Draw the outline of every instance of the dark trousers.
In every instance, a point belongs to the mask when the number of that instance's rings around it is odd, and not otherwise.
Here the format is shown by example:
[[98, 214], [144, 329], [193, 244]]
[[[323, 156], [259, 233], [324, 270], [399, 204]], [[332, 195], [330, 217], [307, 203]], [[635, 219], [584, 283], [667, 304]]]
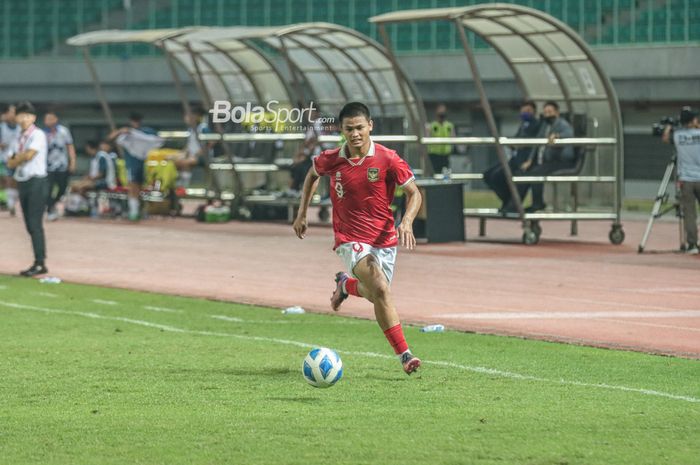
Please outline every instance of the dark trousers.
[[45, 239], [43, 225], [43, 219], [48, 193], [48, 182], [46, 177], [39, 178], [34, 177], [26, 181], [18, 182], [19, 197], [24, 219], [25, 227], [31, 238], [36, 264], [43, 264], [46, 256], [45, 245]]
[[[527, 172], [516, 173], [519, 175], [532, 176], [546, 176], [563, 169], [571, 169], [573, 166], [573, 162], [552, 161], [531, 167]], [[544, 200], [543, 196], [544, 188], [544, 183], [534, 183], [530, 184], [518, 184], [518, 191], [521, 199], [524, 199], [529, 189], [532, 188], [532, 205], [544, 205]]]
[[[504, 208], [512, 198], [506, 176], [505, 171], [500, 163], [497, 163], [486, 170], [483, 174], [485, 184], [492, 190], [493, 190], [502, 202]], [[521, 163], [517, 160], [512, 159], [508, 162], [512, 173], [516, 173], [517, 170]]]
[[449, 155], [429, 154], [430, 159], [434, 174], [441, 174], [444, 167], [445, 168], [449, 168]]
[[680, 201], [684, 219], [684, 223], [686, 234], [686, 241], [691, 247], [698, 244], [698, 233], [696, 209], [696, 200], [700, 203], [700, 182], [695, 182], [683, 181], [681, 188], [681, 197]]
[[58, 171], [56, 172], [49, 172], [47, 177], [48, 179], [48, 192], [47, 209], [49, 212], [53, 211], [55, 205], [65, 193], [67, 188], [69, 176], [68, 171]]

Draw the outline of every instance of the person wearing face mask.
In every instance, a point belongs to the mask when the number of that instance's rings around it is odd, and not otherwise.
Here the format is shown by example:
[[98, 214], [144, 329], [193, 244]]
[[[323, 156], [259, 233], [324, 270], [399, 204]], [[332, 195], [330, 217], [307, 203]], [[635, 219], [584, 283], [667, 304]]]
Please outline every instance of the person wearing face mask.
[[[484, 181], [489, 188], [493, 190], [502, 202], [501, 209], [502, 212], [509, 204], [511, 199], [511, 194], [508, 185], [505, 172], [500, 162], [491, 167], [483, 173]], [[531, 138], [536, 137], [539, 131], [540, 123], [537, 118], [537, 106], [535, 102], [531, 101], [526, 101], [521, 105], [519, 117], [521, 121], [514, 138]], [[532, 147], [518, 147], [512, 150], [512, 155], [508, 162], [511, 172], [515, 172], [519, 170], [524, 163], [530, 158], [534, 148]]]
[[[456, 133], [453, 123], [447, 120], [447, 107], [443, 104], [439, 104], [436, 109], [436, 119], [429, 124], [426, 132], [428, 137], [455, 137]], [[453, 149], [453, 144], [432, 144], [427, 146], [427, 149], [433, 170], [433, 173], [437, 174], [441, 173], [444, 169], [449, 169], [449, 157], [452, 153]]]
[[46, 135], [43, 131], [35, 126], [36, 116], [36, 111], [30, 102], [22, 102], [16, 106], [16, 119], [22, 131], [19, 138], [13, 145], [11, 151], [12, 155], [7, 162], [7, 167], [14, 170], [14, 178], [17, 182], [25, 226], [31, 238], [35, 260], [33, 266], [19, 273], [23, 276], [30, 277], [46, 273], [45, 261], [46, 253], [43, 223], [43, 215], [45, 210], [48, 193], [47, 170], [47, 157], [48, 147]]
[[[569, 138], [574, 136], [573, 129], [569, 122], [560, 116], [559, 107], [555, 101], [549, 101], [544, 104], [542, 119], [537, 138], [548, 138], [548, 144], [540, 146], [533, 150], [530, 156], [520, 167], [519, 172], [513, 175], [522, 175], [526, 172], [528, 176], [546, 176], [560, 170], [572, 168], [576, 162], [576, 158], [573, 146], [561, 145], [554, 145], [554, 139]], [[524, 199], [529, 189], [532, 188], [532, 203], [526, 210], [529, 214], [546, 208], [543, 197], [544, 187], [543, 183], [533, 183], [531, 184], [518, 184], [518, 191], [521, 199]], [[511, 202], [507, 209], [515, 211]]]

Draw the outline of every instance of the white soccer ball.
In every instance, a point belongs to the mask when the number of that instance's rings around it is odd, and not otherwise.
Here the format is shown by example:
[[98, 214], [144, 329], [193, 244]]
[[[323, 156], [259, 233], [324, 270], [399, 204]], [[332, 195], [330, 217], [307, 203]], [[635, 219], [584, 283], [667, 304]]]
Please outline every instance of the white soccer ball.
[[302, 372], [305, 380], [314, 387], [321, 388], [327, 388], [333, 385], [340, 380], [343, 374], [342, 361], [336, 352], [327, 348], [313, 348], [305, 358], [302, 365]]

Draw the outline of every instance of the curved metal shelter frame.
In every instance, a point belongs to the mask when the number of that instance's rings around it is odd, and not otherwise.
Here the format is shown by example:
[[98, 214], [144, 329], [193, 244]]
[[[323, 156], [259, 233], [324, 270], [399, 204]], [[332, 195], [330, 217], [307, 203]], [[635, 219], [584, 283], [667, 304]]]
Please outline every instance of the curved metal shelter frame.
[[[177, 29], [137, 30], [106, 30], [83, 33], [67, 40], [68, 45], [81, 47], [106, 118], [112, 129], [115, 123], [88, 48], [97, 45], [140, 42], [149, 44], [162, 50], [167, 60], [185, 112], [189, 111], [188, 99], [176, 69], [179, 63], [197, 87], [202, 103], [211, 109], [214, 101], [224, 100], [239, 105], [248, 103], [265, 107], [268, 102], [276, 100], [278, 108], [292, 108], [312, 102], [325, 113], [336, 114], [346, 102], [356, 100], [366, 102], [375, 117], [401, 120], [401, 131], [406, 126], [403, 119], [408, 118], [412, 132], [419, 133], [420, 123], [424, 119], [422, 102], [413, 85], [393, 60], [393, 56], [380, 44], [354, 30], [328, 23], [306, 23], [276, 27], [189, 27]], [[233, 172], [235, 190], [234, 197], [240, 200], [242, 187], [231, 150], [225, 142], [223, 147], [231, 163], [210, 165], [214, 167], [223, 166]], [[266, 140], [265, 136], [287, 140], [303, 140], [303, 134], [247, 134], [253, 140]], [[225, 134], [221, 125], [215, 128], [221, 141], [239, 141], [238, 134]]]
[[[614, 221], [612, 234], [621, 234], [620, 215], [622, 194], [623, 146], [621, 116], [617, 97], [610, 80], [585, 42], [566, 24], [538, 10], [511, 4], [496, 3], [464, 7], [395, 11], [370, 18], [378, 27], [387, 49], [392, 50], [385, 26], [389, 24], [423, 21], [449, 21], [455, 24], [478, 92], [492, 138], [481, 143], [495, 146], [499, 159], [508, 178], [509, 186], [519, 212], [518, 218], [525, 220], [554, 219], [610, 219]], [[518, 145], [513, 141], [508, 141], [500, 136], [466, 31], [471, 31], [489, 44], [503, 59], [514, 75], [524, 98], [537, 101], [553, 100], [559, 102], [562, 110], [571, 116], [582, 115], [586, 120], [586, 139], [560, 141], [570, 144], [594, 147], [592, 156], [587, 156], [578, 176], [553, 176], [541, 177], [542, 182], [584, 182], [612, 186], [612, 190], [602, 196], [613, 197], [612, 211], [585, 213], [525, 214], [514, 183], [536, 181], [541, 178], [528, 177], [513, 177], [507, 162], [504, 145]], [[519, 145], [541, 145], [543, 141], [523, 141]], [[525, 221], [526, 234], [532, 221]], [[467, 142], [455, 137], [454, 143]]]
[[68, 39], [68, 44], [87, 48], [94, 45], [135, 42], [148, 43], [163, 50], [167, 58], [181, 65], [196, 84], [203, 102], [209, 106], [215, 99], [263, 105], [271, 100], [279, 100], [279, 105], [289, 107], [313, 101], [326, 111], [335, 113], [346, 101], [357, 100], [367, 103], [373, 113], [385, 117], [403, 117], [407, 115], [415, 125], [421, 120], [422, 103], [412, 84], [400, 69], [396, 73], [391, 54], [378, 43], [354, 30], [328, 23], [306, 23], [277, 27], [190, 27], [179, 29], [139, 30], [109, 30], [88, 32]]

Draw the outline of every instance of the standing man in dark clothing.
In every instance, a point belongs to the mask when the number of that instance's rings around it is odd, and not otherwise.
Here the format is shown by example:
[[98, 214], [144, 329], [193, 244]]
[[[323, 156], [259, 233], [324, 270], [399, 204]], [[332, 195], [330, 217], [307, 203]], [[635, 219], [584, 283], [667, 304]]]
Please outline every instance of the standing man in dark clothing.
[[60, 124], [55, 111], [48, 111], [44, 117], [45, 130], [47, 139], [48, 149], [47, 162], [48, 160], [48, 185], [47, 220], [54, 221], [59, 218], [55, 208], [56, 204], [65, 193], [67, 188], [69, 175], [75, 171], [76, 159], [76, 152], [71, 134], [67, 127]]
[[8, 167], [14, 170], [14, 178], [18, 184], [19, 196], [26, 228], [31, 238], [35, 259], [34, 264], [19, 274], [29, 277], [46, 273], [45, 260], [46, 255], [43, 225], [43, 216], [45, 209], [48, 192], [47, 175], [47, 141], [45, 132], [35, 126], [36, 112], [32, 104], [28, 102], [22, 102], [16, 106], [17, 121], [22, 131], [12, 150], [12, 154], [7, 163]]
[[[550, 143], [539, 147], [533, 151], [529, 159], [522, 164], [519, 175], [536, 176], [546, 176], [563, 169], [570, 169], [576, 164], [576, 158], [573, 146], [567, 145], [554, 145], [554, 139], [569, 138], [574, 136], [573, 129], [569, 122], [560, 116], [559, 107], [555, 101], [547, 101], [543, 108], [543, 116], [538, 137], [548, 139]], [[531, 184], [518, 184], [518, 191], [521, 199], [524, 199], [529, 188], [532, 187], [532, 204], [526, 210], [529, 214], [546, 208], [543, 196], [544, 187], [543, 183], [533, 183]]]
[[[503, 210], [508, 206], [512, 196], [507, 183], [506, 174], [500, 162], [491, 167], [483, 173], [485, 183], [493, 190], [502, 202], [501, 210]], [[521, 123], [514, 138], [533, 138], [537, 136], [540, 126], [537, 116], [537, 107], [535, 102], [531, 101], [525, 101], [520, 108], [520, 117]], [[534, 147], [517, 147], [509, 160], [508, 164], [512, 173], [521, 170], [522, 165], [531, 157]]]

